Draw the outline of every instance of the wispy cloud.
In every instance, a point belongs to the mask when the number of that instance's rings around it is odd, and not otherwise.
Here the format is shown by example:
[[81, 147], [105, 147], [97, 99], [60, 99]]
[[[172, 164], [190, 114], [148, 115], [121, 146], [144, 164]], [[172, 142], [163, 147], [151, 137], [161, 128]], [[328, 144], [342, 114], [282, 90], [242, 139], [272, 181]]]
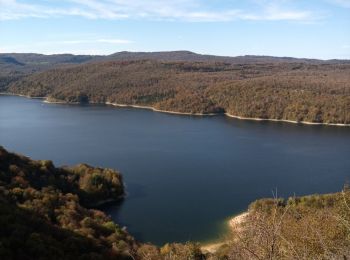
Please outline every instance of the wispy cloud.
[[[268, 0], [260, 1], [254, 0], [250, 0], [253, 7], [248, 9], [240, 8], [223, 9], [214, 11], [206, 5], [200, 0], [99, 0], [66, 0], [66, 5], [55, 5], [55, 1], [40, 2], [42, 4], [25, 4], [17, 0], [0, 0], [0, 20], [9, 20], [25, 18], [29, 17], [44, 18], [68, 16], [78, 16], [90, 19], [138, 19], [161, 20], [177, 20], [195, 22], [220, 22], [238, 20], [252, 20], [257, 21], [261, 20], [272, 21], [278, 21], [282, 20], [291, 21], [309, 21], [319, 19], [319, 15], [309, 10], [298, 9], [298, 8], [285, 7], [286, 0], [282, 1]], [[334, 0], [332, 1], [349, 2], [345, 0]]]
[[88, 18], [95, 18], [94, 14], [77, 7], [69, 7], [61, 8], [52, 6], [32, 4], [27, 4], [20, 2], [16, 0], [0, 0], [0, 20], [12, 20], [31, 17], [34, 18], [44, 18], [64, 16], [80, 16]]

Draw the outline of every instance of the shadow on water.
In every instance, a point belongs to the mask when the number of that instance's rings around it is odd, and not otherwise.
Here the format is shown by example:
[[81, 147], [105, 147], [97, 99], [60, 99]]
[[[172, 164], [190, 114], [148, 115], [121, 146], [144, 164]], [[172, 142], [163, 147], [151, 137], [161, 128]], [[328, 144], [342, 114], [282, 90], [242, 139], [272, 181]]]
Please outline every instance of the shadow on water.
[[147, 196], [146, 187], [143, 185], [136, 183], [127, 183], [126, 185], [125, 183], [126, 193], [126, 199], [129, 200], [141, 198], [145, 198]]
[[[128, 228], [127, 229], [127, 230], [131, 229], [134, 230], [134, 225], [131, 224], [120, 219], [119, 213], [120, 213], [124, 203], [129, 203], [127, 202], [133, 199], [142, 198], [143, 198], [147, 196], [145, 190], [145, 189], [142, 185], [138, 184], [134, 183], [136, 184], [129, 184], [125, 186], [126, 190], [126, 194], [124, 198], [117, 201], [109, 202], [95, 208], [105, 212], [114, 219], [118, 219], [117, 223], [118, 223], [119, 226]], [[132, 234], [138, 241], [143, 241], [144, 239], [143, 235], [141, 232], [133, 231]], [[142, 221], [142, 216], [140, 216], [140, 221]]]

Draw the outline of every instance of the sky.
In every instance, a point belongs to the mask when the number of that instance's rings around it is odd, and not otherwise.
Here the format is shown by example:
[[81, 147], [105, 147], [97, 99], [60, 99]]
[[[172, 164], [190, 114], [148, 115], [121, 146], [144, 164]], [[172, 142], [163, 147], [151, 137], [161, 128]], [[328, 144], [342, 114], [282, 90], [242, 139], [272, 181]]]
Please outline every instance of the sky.
[[17, 52], [31, 52], [47, 54], [65, 53], [82, 54], [110, 54], [121, 51], [162, 51], [187, 50], [199, 53], [230, 56], [247, 55], [262, 55], [330, 59], [350, 59], [350, 0], [0, 0], [0, 53]]

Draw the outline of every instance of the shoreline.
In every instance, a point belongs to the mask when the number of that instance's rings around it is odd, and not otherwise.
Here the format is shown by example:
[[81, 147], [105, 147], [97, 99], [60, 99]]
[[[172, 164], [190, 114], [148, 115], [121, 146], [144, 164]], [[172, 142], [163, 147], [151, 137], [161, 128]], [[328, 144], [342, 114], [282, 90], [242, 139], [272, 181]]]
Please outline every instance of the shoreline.
[[108, 205], [112, 203], [122, 201], [126, 196], [125, 192], [124, 194], [119, 196], [120, 197], [114, 198], [107, 198], [103, 200], [98, 201], [87, 206], [89, 207], [86, 208], [93, 209], [98, 209], [104, 206]]
[[[149, 106], [136, 105], [126, 104], [122, 104], [110, 102], [98, 103], [90, 102], [87, 104], [106, 105], [118, 107], [142, 109], [153, 110], [151, 111], [169, 114], [181, 115], [190, 116], [215, 116], [224, 115], [228, 117], [237, 119], [241, 120], [256, 121], [261, 121], [280, 122], [296, 124], [308, 125], [323, 126], [331, 126], [350, 127], [350, 124], [332, 123], [321, 123], [305, 121], [298, 121], [283, 119], [275, 119], [257, 118], [245, 117], [241, 116], [233, 115], [229, 113], [200, 113], [178, 112], [174, 111], [157, 109], [153, 107]], [[4, 92], [0, 94], [0, 95], [17, 96], [33, 99], [44, 99], [43, 103], [54, 104], [81, 104], [78, 102], [53, 101], [48, 101], [46, 97], [35, 97], [18, 94], [12, 93], [8, 93]]]
[[16, 96], [23, 97], [31, 99], [46, 99], [46, 97], [34, 97], [26, 95], [11, 93], [4, 92], [0, 92], [0, 95], [9, 96]]
[[282, 122], [297, 124], [312, 125], [319, 125], [330, 126], [334, 126], [349, 127], [350, 125], [350, 124], [331, 123], [321, 123], [305, 121], [298, 121], [283, 119], [274, 119], [256, 118], [244, 117], [240, 116], [232, 115], [228, 113], [225, 113], [226, 116], [237, 119], [241, 120], [260, 121]]
[[[240, 225], [244, 222], [250, 212], [246, 211], [244, 212], [239, 214], [232, 217], [228, 220], [226, 222], [228, 230], [229, 231], [231, 231], [235, 229], [238, 231], [242, 230], [241, 229]], [[201, 246], [201, 250], [205, 252], [214, 253], [222, 246], [226, 244], [227, 241], [224, 239], [220, 241], [206, 243], [202, 245]]]
[[170, 114], [184, 115], [191, 116], [216, 116], [221, 114], [213, 113], [206, 113], [208, 114], [200, 113], [194, 113], [184, 112], [180, 112], [165, 110], [157, 109], [153, 107], [149, 106], [134, 105], [122, 104], [109, 102], [105, 102], [104, 104], [118, 107], [126, 107], [141, 109], [145, 109], [155, 111], [153, 112], [158, 112]]

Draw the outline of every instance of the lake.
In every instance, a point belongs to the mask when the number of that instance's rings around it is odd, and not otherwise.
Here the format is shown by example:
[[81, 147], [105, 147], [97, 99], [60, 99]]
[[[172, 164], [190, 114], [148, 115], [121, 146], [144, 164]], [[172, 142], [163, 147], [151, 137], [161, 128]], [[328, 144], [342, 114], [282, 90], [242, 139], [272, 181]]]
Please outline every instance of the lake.
[[279, 196], [300, 195], [340, 191], [345, 181], [350, 180], [350, 127], [340, 127], [300, 125], [286, 123], [243, 121], [223, 116], [203, 117], [172, 115], [139, 109], [109, 107], [111, 106], [46, 104], [39, 100], [10, 96], [0, 96], [0, 144], [9, 150], [24, 154], [36, 159], [52, 159], [56, 166], [77, 164], [83, 162], [96, 166], [115, 168], [122, 172], [128, 195], [122, 203], [110, 205], [103, 208], [116, 222], [126, 226], [129, 232], [141, 241], [147, 241], [160, 245], [166, 242], [207, 241], [218, 239], [225, 233], [225, 220], [229, 217], [245, 210], [250, 202], [258, 198], [272, 196], [272, 191], [277, 190]]

